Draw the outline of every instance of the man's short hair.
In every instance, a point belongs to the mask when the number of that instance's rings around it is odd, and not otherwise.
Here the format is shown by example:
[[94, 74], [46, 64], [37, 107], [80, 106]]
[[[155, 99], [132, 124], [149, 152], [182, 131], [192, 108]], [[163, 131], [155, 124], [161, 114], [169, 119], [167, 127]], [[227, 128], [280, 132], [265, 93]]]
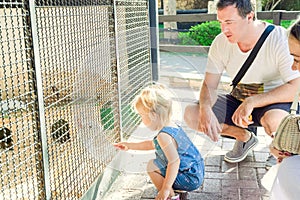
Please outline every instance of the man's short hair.
[[239, 15], [244, 18], [252, 11], [254, 11], [253, 5], [252, 4], [250, 0], [219, 0], [217, 4], [217, 9], [223, 10], [222, 9], [228, 6], [230, 6], [234, 5], [238, 10]]

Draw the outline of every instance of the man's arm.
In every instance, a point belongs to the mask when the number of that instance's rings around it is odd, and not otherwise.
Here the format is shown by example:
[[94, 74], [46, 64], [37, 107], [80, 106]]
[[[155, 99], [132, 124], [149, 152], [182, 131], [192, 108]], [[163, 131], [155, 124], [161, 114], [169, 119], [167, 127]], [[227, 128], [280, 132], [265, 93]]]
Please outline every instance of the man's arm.
[[284, 102], [292, 102], [297, 91], [300, 86], [300, 78], [296, 78], [268, 92], [256, 95], [246, 98], [245, 102], [246, 104], [250, 104], [253, 108], [261, 107], [275, 103]]
[[268, 105], [276, 103], [291, 102], [292, 102], [300, 84], [300, 78], [296, 78], [268, 92], [251, 96], [251, 97], [246, 98], [244, 102], [237, 109], [232, 117], [233, 122], [237, 125], [241, 127], [248, 127], [242, 122], [249, 122], [248, 118], [251, 114], [254, 108], [262, 107]]
[[200, 110], [202, 106], [203, 107], [209, 106], [211, 108], [214, 104], [216, 102], [217, 96], [217, 89], [220, 81], [221, 75], [222, 74], [214, 74], [206, 72], [204, 81], [203, 82], [200, 93], [199, 102]]
[[198, 130], [203, 132], [208, 136], [214, 141], [218, 140], [219, 133], [221, 132], [221, 127], [215, 115], [212, 110], [212, 108], [215, 103], [217, 99], [217, 89], [220, 81], [221, 75], [222, 74], [216, 74], [208, 73], [208, 71], [205, 75], [205, 79], [204, 79], [200, 93], [199, 102], [199, 107], [198, 126]]

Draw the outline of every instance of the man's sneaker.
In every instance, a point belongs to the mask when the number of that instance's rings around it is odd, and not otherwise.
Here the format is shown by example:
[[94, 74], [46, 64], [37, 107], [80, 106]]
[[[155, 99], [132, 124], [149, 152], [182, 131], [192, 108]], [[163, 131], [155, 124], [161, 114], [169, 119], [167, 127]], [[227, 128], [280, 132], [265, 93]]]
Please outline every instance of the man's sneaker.
[[224, 160], [231, 163], [235, 163], [243, 161], [246, 157], [249, 152], [250, 151], [258, 144], [258, 140], [254, 133], [250, 132], [251, 134], [251, 138], [246, 142], [236, 141], [234, 146], [232, 150], [226, 153], [224, 157]]
[[267, 159], [265, 164], [265, 168], [268, 170], [273, 166], [277, 164], [277, 159], [271, 154], [270, 153]]

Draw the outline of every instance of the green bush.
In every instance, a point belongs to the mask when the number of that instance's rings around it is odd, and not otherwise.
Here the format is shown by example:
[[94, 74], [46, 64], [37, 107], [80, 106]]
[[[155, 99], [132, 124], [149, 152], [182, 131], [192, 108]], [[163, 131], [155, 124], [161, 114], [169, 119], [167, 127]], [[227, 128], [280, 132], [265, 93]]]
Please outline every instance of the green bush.
[[198, 45], [199, 43], [195, 40], [191, 38], [189, 33], [191, 32], [179, 32], [178, 37], [180, 40], [180, 44], [183, 45]]
[[281, 26], [284, 26], [282, 27], [287, 28], [292, 25], [295, 20], [282, 20], [281, 22]]
[[114, 108], [110, 107], [105, 108], [107, 107], [100, 109], [101, 121], [104, 126], [105, 131], [106, 130], [110, 129], [111, 131], [114, 127], [114, 116], [113, 109]]
[[[114, 119], [114, 111], [115, 109], [111, 106], [106, 106], [100, 109], [101, 120], [102, 125], [103, 124], [105, 130], [110, 130], [114, 129], [114, 124], [115, 120]], [[127, 124], [134, 125], [132, 124], [136, 125], [140, 123], [140, 119], [137, 113], [132, 109], [130, 105], [124, 105], [126, 106], [122, 106], [121, 112], [123, 121], [122, 122], [122, 126], [126, 126]]]
[[[285, 28], [287, 28], [291, 25], [292, 25], [295, 20], [282, 20], [280, 25]], [[269, 23], [273, 24], [273, 20], [262, 20], [265, 21]]]
[[[189, 32], [180, 32], [178, 36], [180, 40], [180, 44], [185, 45], [195, 45], [210, 46], [215, 37], [221, 32], [221, 30], [219, 22], [215, 21], [209, 21], [211, 22], [207, 22], [194, 26], [192, 26], [189, 30]], [[282, 20], [281, 22], [281, 26], [285, 28], [287, 28], [295, 21], [293, 20]], [[272, 23], [273, 23], [273, 20], [263, 20]]]
[[195, 26], [192, 26], [189, 30], [189, 32], [183, 33], [179, 33], [179, 39], [181, 40], [181, 44], [186, 45], [194, 45], [196, 44], [204, 46], [210, 46], [215, 37], [220, 33], [221, 33], [221, 30], [220, 25], [218, 21], [209, 21], [211, 22], [207, 22], [199, 24]]

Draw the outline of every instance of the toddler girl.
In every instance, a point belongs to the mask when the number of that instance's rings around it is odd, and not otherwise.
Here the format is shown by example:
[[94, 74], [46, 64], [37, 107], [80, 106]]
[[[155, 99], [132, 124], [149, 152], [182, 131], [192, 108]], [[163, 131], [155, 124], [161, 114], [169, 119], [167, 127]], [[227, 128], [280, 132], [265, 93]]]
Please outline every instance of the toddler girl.
[[141, 118], [143, 123], [150, 129], [158, 132], [156, 136], [151, 140], [139, 142], [122, 142], [114, 144], [115, 147], [122, 150], [151, 150], [155, 149], [156, 158], [148, 162], [147, 169], [148, 174], [158, 191], [156, 199], [179, 199], [179, 195], [175, 194], [174, 190], [178, 190], [191, 191], [199, 188], [202, 184], [204, 176], [204, 161], [199, 152], [181, 127], [171, 121], [172, 109], [172, 102], [168, 90], [161, 85], [152, 85], [140, 91], [141, 92], [135, 99], [133, 106]]

